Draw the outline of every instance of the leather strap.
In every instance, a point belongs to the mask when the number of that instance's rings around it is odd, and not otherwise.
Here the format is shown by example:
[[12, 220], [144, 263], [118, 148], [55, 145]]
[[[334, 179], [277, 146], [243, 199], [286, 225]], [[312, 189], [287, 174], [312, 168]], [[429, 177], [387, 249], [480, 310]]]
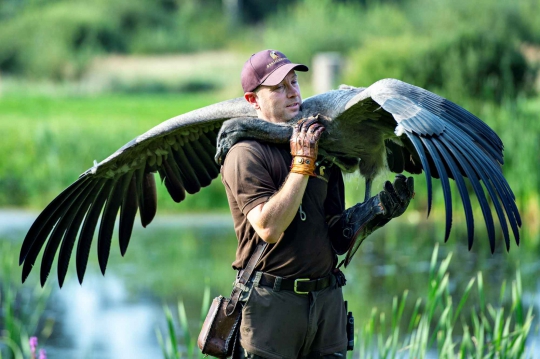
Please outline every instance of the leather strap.
[[226, 311], [226, 315], [229, 316], [233, 313], [235, 309], [241, 293], [247, 289], [246, 284], [249, 280], [264, 250], [267, 246], [267, 243], [263, 241], [261, 244], [260, 242], [251, 256], [246, 266], [240, 273], [240, 277], [235, 281], [230, 300], [227, 306]]
[[313, 280], [305, 279], [289, 279], [271, 275], [266, 273], [262, 273], [259, 285], [273, 288], [274, 291], [286, 290], [295, 292], [301, 294], [306, 294], [309, 292], [322, 290], [336, 283], [335, 277], [333, 274], [329, 274], [328, 276]]

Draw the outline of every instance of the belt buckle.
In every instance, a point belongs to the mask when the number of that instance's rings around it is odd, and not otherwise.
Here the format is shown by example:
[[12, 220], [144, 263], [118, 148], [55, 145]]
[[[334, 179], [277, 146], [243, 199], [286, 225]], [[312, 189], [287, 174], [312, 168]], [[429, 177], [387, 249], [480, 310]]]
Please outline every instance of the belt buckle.
[[298, 294], [307, 294], [310, 292], [302, 292], [297, 290], [298, 284], [298, 282], [307, 282], [311, 280], [308, 278], [299, 278], [294, 280], [294, 292]]

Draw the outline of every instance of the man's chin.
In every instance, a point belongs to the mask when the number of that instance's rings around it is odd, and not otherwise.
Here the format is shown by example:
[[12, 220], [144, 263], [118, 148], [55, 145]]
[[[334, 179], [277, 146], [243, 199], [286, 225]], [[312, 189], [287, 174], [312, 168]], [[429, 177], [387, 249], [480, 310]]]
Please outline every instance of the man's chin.
[[300, 112], [299, 108], [295, 108], [297, 109], [288, 109], [288, 111], [286, 113], [286, 121], [289, 121], [295, 118]]

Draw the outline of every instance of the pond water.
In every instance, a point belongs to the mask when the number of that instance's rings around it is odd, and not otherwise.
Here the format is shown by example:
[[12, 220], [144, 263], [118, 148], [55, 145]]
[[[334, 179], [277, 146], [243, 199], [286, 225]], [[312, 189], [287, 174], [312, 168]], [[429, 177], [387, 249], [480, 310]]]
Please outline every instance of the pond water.
[[[161, 358], [162, 354], [156, 336], [156, 327], [165, 332], [164, 304], [176, 311], [178, 300], [182, 299], [186, 307], [192, 336], [198, 335], [202, 299], [205, 286], [210, 288], [211, 297], [229, 294], [235, 273], [230, 266], [235, 254], [236, 241], [230, 215], [158, 215], [150, 226], [144, 229], [137, 224], [125, 257], [120, 256], [117, 242], [113, 241], [106, 277], [101, 277], [94, 243], [84, 283], [80, 286], [76, 278], [73, 258], [65, 285], [59, 290], [55, 268], [48, 281], [54, 287], [45, 316], [55, 320], [52, 336], [39, 344], [48, 350], [48, 358], [93, 358], [97, 359], [136, 358]], [[374, 306], [390, 315], [393, 297], [409, 290], [408, 308], [412, 308], [416, 299], [427, 292], [428, 271], [434, 244], [443, 238], [444, 226], [421, 222], [409, 217], [394, 221], [366, 240], [345, 272], [348, 282], [344, 292], [358, 324], [367, 321]], [[535, 306], [536, 313], [540, 313], [540, 265], [538, 251], [514, 246], [507, 254], [500, 237], [496, 251], [492, 256], [479, 229], [477, 242], [470, 253], [467, 249], [463, 230], [457, 224], [449, 243], [440, 245], [438, 260], [439, 264], [451, 251], [453, 256], [449, 269], [453, 294], [460, 296], [468, 282], [480, 269], [483, 273], [487, 302], [497, 305], [502, 282], [506, 280], [508, 289], [518, 267], [522, 273], [525, 307]], [[36, 215], [26, 212], [0, 211], [0, 238], [19, 244]], [[528, 344], [529, 349], [540, 352], [540, 338], [536, 320]], [[28, 286], [38, 281], [38, 267], [31, 273]], [[469, 308], [477, 304], [477, 297], [472, 293], [468, 300]]]

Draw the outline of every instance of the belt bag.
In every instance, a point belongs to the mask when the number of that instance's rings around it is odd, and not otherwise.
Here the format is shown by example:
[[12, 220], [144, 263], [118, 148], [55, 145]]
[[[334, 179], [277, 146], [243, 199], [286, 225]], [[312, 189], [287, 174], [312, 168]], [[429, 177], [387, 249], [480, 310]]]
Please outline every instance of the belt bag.
[[199, 348], [203, 354], [213, 356], [219, 358], [225, 358], [231, 356], [237, 342], [241, 319], [241, 306], [236, 305], [241, 293], [247, 289], [246, 284], [249, 280], [254, 269], [266, 247], [266, 241], [258, 245], [250, 258], [246, 267], [238, 278], [232, 291], [230, 299], [219, 296], [214, 299], [202, 327], [197, 343]]
[[227, 316], [227, 309], [230, 299], [219, 296], [214, 299], [205, 320], [198, 338], [198, 345], [202, 352], [204, 354], [220, 358], [228, 357], [232, 355], [234, 345], [237, 341], [238, 332], [241, 318], [241, 312], [240, 307], [236, 306], [231, 314]]

